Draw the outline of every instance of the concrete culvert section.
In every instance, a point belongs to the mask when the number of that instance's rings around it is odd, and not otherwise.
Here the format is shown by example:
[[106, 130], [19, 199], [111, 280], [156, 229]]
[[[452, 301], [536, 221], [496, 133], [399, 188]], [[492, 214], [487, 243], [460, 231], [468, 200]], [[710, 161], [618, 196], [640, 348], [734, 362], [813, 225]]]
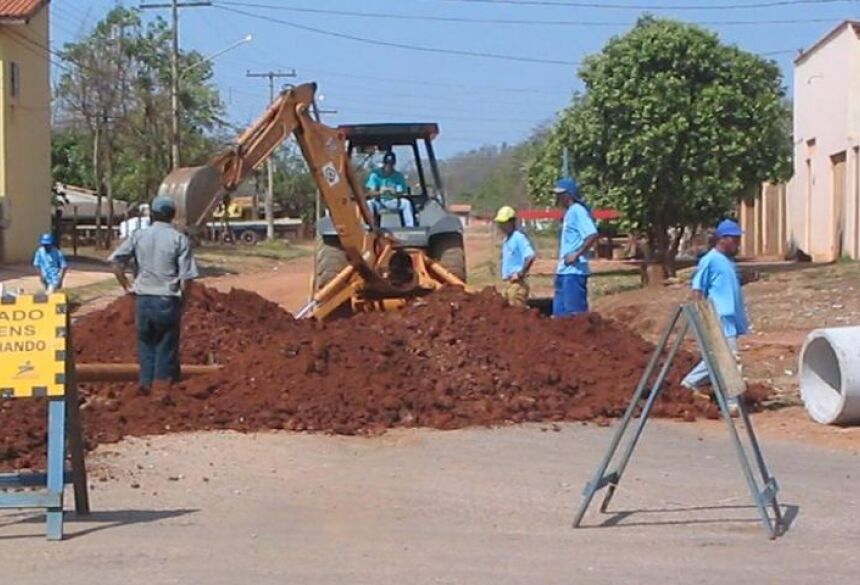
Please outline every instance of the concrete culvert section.
[[847, 327], [843, 328], [820, 329], [812, 332], [807, 339], [802, 350], [800, 360], [800, 391], [805, 406], [810, 416], [817, 422], [824, 424], [843, 424], [860, 423], [860, 327]]

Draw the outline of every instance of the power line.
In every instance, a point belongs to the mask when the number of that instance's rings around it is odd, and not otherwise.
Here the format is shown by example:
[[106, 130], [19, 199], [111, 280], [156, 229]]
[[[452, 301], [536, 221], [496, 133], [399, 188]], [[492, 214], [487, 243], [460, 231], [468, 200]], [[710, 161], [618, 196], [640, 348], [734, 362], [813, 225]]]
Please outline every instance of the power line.
[[212, 6], [220, 10], [287, 26], [299, 30], [376, 46], [382, 46], [427, 53], [446, 54], [451, 55], [510, 61], [553, 65], [576, 66], [579, 62], [556, 59], [546, 59], [494, 53], [422, 46], [374, 39], [307, 26], [265, 15], [252, 13], [218, 4]]
[[440, 0], [444, 2], [453, 2], [470, 4], [493, 4], [523, 6], [567, 7], [620, 10], [674, 10], [697, 11], [737, 10], [775, 8], [805, 5], [819, 5], [852, 3], [856, 0], [770, 0], [747, 3], [735, 3], [702, 5], [680, 4], [623, 4], [615, 2], [604, 2], [560, 0]]
[[139, 10], [170, 8], [171, 12], [171, 38], [172, 42], [171, 49], [171, 163], [174, 170], [180, 167], [181, 158], [180, 143], [181, 139], [179, 87], [180, 83], [180, 74], [179, 70], [180, 52], [179, 30], [180, 22], [180, 9], [211, 6], [211, 2], [207, 0], [188, 0], [184, 1], [172, 0], [168, 3], [139, 4]]
[[[457, 17], [426, 15], [419, 15], [322, 9], [316, 8], [305, 8], [232, 0], [217, 0], [214, 5], [234, 6], [308, 14], [330, 15], [373, 19], [452, 23], [510, 25], [577, 27], [597, 26], [622, 28], [632, 26], [635, 22], [572, 20], [478, 18], [470, 17]], [[693, 24], [708, 26], [737, 26], [771, 24], [782, 25], [833, 22], [832, 18], [809, 18], [805, 19], [769, 19], [692, 21]]]

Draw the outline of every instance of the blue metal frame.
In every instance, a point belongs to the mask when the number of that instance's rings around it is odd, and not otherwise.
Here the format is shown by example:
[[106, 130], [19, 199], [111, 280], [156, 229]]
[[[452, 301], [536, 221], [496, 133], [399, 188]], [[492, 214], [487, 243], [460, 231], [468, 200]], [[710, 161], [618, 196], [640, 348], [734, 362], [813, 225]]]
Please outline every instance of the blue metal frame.
[[[64, 512], [63, 500], [65, 484], [74, 484], [75, 511], [81, 515], [89, 514], [89, 504], [80, 419], [73, 346], [70, 337], [67, 344], [66, 358], [65, 395], [61, 397], [53, 397], [48, 400], [48, 441], [46, 473], [18, 473], [0, 474], [0, 488], [26, 488], [43, 487], [45, 490], [21, 493], [0, 492], [0, 508], [42, 508], [46, 510], [46, 534], [48, 540], [57, 541], [62, 540]], [[68, 441], [71, 469], [67, 472], [65, 464], [67, 439]]]
[[[662, 391], [666, 376], [688, 330], [692, 329], [698, 345], [710, 371], [712, 386], [721, 413], [726, 423], [752, 496], [769, 537], [773, 539], [782, 534], [785, 528], [777, 499], [778, 487], [776, 480], [769, 472], [743, 401], [739, 399], [738, 406], [763, 486], [759, 486], [740, 436], [732, 418], [725, 392], [725, 384], [696, 309], [693, 305], [683, 305], [674, 309], [667, 325], [636, 388], [635, 392], [610, 444], [608, 451], [600, 463], [592, 480], [587, 483], [583, 491], [584, 498], [573, 521], [573, 527], [579, 527], [590, 504], [598, 491], [605, 487], [609, 487], [600, 507], [600, 512], [605, 513], [642, 434], [657, 398]], [[628, 440], [622, 456], [612, 471], [608, 471], [649, 384], [672, 333], [678, 328], [680, 323], [680, 329], [651, 387], [633, 434]], [[773, 519], [768, 512], [768, 507], [773, 511]]]
[[66, 476], [64, 467], [66, 428], [66, 401], [63, 397], [48, 400], [48, 440], [47, 473], [5, 474], [0, 475], [0, 487], [31, 487], [39, 485], [46, 487], [45, 491], [29, 493], [0, 493], [0, 508], [46, 508], [47, 526], [46, 532], [48, 540], [61, 540], [63, 536], [63, 495]]

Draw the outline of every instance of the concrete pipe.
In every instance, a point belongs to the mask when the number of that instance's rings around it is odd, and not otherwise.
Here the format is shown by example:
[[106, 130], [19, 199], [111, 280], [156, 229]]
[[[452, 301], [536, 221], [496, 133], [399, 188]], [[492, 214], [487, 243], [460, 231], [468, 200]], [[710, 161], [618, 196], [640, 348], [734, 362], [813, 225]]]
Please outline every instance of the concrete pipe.
[[860, 327], [843, 327], [816, 330], [809, 334], [801, 351], [799, 372], [801, 397], [810, 416], [817, 422], [824, 424], [843, 424], [860, 423]]

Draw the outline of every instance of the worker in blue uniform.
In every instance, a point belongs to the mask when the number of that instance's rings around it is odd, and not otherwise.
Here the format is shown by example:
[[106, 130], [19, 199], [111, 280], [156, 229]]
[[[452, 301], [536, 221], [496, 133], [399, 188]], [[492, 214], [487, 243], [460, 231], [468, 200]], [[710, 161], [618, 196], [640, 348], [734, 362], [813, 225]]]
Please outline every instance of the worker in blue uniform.
[[504, 236], [501, 249], [501, 274], [504, 284], [501, 292], [503, 296], [511, 306], [526, 307], [530, 292], [528, 282], [528, 275], [536, 256], [535, 250], [528, 237], [518, 228], [516, 210], [509, 206], [504, 206], [498, 210], [494, 220]]
[[[707, 299], [711, 301], [720, 320], [725, 337], [736, 358], [739, 358], [738, 337], [747, 333], [749, 329], [741, 281], [738, 274], [735, 258], [739, 250], [742, 231], [738, 223], [727, 219], [718, 224], [715, 234], [716, 242], [713, 248], [700, 259], [692, 281], [693, 296], [696, 300]], [[710, 383], [710, 374], [705, 362], [701, 360], [682, 381], [683, 386], [694, 391], [697, 398], [709, 398], [708, 394], [699, 391], [699, 388]]]
[[589, 209], [583, 199], [576, 181], [570, 178], [563, 178], [557, 182], [554, 191], [557, 204], [565, 210], [560, 234], [559, 255], [555, 278], [555, 292], [553, 302], [553, 317], [558, 318], [588, 312], [588, 297], [587, 288], [590, 271], [587, 254], [598, 238], [598, 231]]
[[392, 151], [388, 151], [384, 154], [382, 167], [375, 170], [370, 174], [364, 188], [370, 193], [371, 197], [368, 203], [377, 220], [383, 223], [383, 216], [396, 215], [398, 223], [404, 227], [414, 227], [415, 221], [413, 208], [409, 199], [405, 197], [408, 190], [408, 184], [404, 176], [395, 169], [396, 161], [396, 154]]
[[63, 282], [68, 268], [68, 264], [64, 256], [57, 246], [54, 237], [51, 233], [45, 233], [40, 236], [39, 246], [34, 255], [33, 262], [33, 266], [38, 270], [42, 286], [48, 294], [50, 294], [62, 288]]

